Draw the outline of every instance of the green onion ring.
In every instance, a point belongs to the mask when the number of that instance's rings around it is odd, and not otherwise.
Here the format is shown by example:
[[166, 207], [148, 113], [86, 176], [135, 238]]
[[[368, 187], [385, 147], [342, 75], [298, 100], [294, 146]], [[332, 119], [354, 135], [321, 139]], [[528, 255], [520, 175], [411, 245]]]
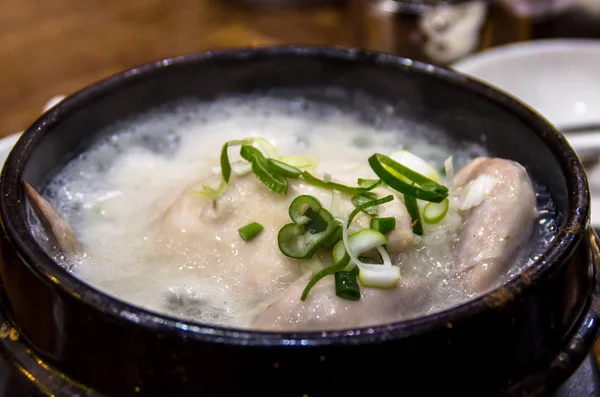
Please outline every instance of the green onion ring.
[[302, 171], [302, 176], [306, 182], [312, 185], [333, 190], [337, 190], [341, 192], [346, 194], [355, 195], [363, 193], [368, 192], [372, 190], [381, 184], [381, 180], [377, 180], [376, 182], [369, 186], [363, 187], [351, 187], [341, 184], [333, 182], [327, 182], [316, 177], [306, 171]]
[[[389, 157], [381, 154], [374, 154], [368, 160], [370, 165], [373, 170], [385, 184], [403, 194], [427, 201], [436, 202], [440, 202], [448, 196], [448, 188], [428, 178], [395, 161]], [[412, 184], [407, 183], [399, 178], [398, 174], [404, 178], [410, 180]], [[390, 172], [390, 169], [396, 172]]]

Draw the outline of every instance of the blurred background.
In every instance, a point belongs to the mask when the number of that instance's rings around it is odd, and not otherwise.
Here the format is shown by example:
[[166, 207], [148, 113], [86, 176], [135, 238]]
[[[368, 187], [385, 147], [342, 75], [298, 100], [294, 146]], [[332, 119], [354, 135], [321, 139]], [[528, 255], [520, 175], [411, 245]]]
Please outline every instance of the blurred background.
[[450, 0], [446, 1], [424, 0], [127, 0], [2, 0], [0, 9], [0, 137], [23, 130], [38, 116], [45, 103], [54, 95], [66, 95], [109, 75], [140, 64], [180, 54], [210, 49], [271, 44], [293, 43], [352, 46], [388, 52], [445, 66], [474, 52], [508, 43], [554, 37], [577, 37], [600, 38], [600, 0]]

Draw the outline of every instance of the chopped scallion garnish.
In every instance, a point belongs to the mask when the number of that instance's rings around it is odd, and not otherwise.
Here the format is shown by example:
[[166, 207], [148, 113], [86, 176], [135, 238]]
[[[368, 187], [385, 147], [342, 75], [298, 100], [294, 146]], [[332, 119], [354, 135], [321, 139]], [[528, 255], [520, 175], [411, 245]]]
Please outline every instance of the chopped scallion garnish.
[[341, 195], [339, 191], [335, 190], [332, 191], [332, 196], [330, 208], [330, 211], [333, 217], [335, 217], [339, 216], [340, 209], [341, 203]]
[[225, 190], [227, 184], [223, 179], [220, 184], [217, 188], [213, 188], [205, 185], [202, 186], [202, 190], [197, 190], [192, 192], [193, 194], [208, 198], [215, 199], [222, 195]]
[[448, 189], [444, 186], [426, 177], [382, 154], [374, 154], [368, 160], [370, 165], [373, 170], [386, 185], [395, 190], [408, 196], [427, 201], [436, 202], [440, 202], [448, 196]]
[[251, 139], [243, 139], [241, 140], [232, 140], [225, 143], [222, 148], [220, 158], [220, 163], [223, 179], [225, 183], [229, 183], [230, 178], [231, 174], [231, 165], [229, 159], [228, 152], [228, 148], [232, 146], [250, 144], [253, 142]]
[[271, 172], [266, 159], [262, 153], [257, 149], [251, 146], [243, 144], [240, 153], [243, 158], [252, 164], [252, 170], [261, 182], [270, 190], [277, 194], [287, 194], [288, 184], [287, 179], [279, 174]]
[[435, 224], [439, 222], [444, 218], [448, 211], [449, 207], [449, 199], [447, 198], [442, 201], [443, 202], [437, 203], [429, 203], [424, 207], [423, 212], [423, 219], [425, 223], [431, 224]]
[[372, 185], [379, 181], [376, 179], [368, 179], [358, 178], [357, 183], [359, 186], [360, 187], [366, 187]]
[[354, 218], [359, 212], [364, 210], [370, 207], [377, 206], [391, 201], [395, 198], [394, 197], [393, 195], [389, 195], [385, 197], [380, 199], [369, 201], [358, 206], [350, 213], [348, 220], [348, 226], [349, 226]]
[[410, 215], [412, 220], [412, 224], [413, 232], [418, 235], [423, 235], [423, 226], [421, 220], [420, 212], [417, 200], [414, 196], [405, 195], [405, 202], [407, 210]]
[[[333, 249], [333, 258], [335, 264], [319, 271], [310, 279], [301, 296], [301, 300], [304, 301], [313, 287], [323, 278], [329, 275], [334, 274], [339, 271], [346, 270], [351, 258], [347, 252], [343, 241], [340, 239]], [[364, 229], [348, 237], [349, 244], [351, 244], [354, 250], [360, 253], [368, 251], [377, 246], [382, 245], [387, 243], [387, 239], [380, 233], [370, 229]]]
[[301, 156], [290, 155], [286, 156], [279, 156], [279, 160], [291, 166], [301, 169], [313, 169], [317, 167], [320, 162], [320, 159], [313, 157], [305, 156]]
[[305, 301], [311, 289], [323, 278], [329, 275], [334, 274], [339, 271], [343, 271], [347, 264], [339, 263], [325, 268], [313, 275], [308, 283], [304, 289], [301, 296], [301, 301]]
[[252, 223], [246, 225], [239, 229], [238, 230], [239, 234], [242, 238], [243, 240], [248, 241], [252, 239], [258, 235], [264, 228], [262, 225], [256, 222], [252, 222]]
[[339, 242], [342, 238], [342, 226], [336, 221], [334, 221], [335, 226], [334, 231], [323, 245], [323, 248], [330, 249], [332, 249], [338, 241]]
[[396, 228], [396, 217], [385, 217], [383, 218], [375, 218], [371, 219], [370, 226], [371, 229], [378, 231], [383, 234], [388, 233], [392, 231]]
[[[353, 196], [351, 200], [355, 206], [359, 206], [367, 202], [372, 201], [377, 199], [377, 195], [371, 192], [368, 192]], [[373, 216], [377, 216], [378, 213], [377, 206], [373, 206], [365, 209], [364, 212], [368, 215]]]
[[265, 153], [267, 157], [277, 160], [279, 159], [279, 156], [277, 151], [275, 147], [266, 139], [262, 137], [249, 137], [251, 138], [246, 138], [246, 139], [258, 144], [264, 152]]
[[356, 268], [350, 271], [339, 271], [335, 273], [335, 281], [336, 295], [341, 298], [349, 300], [360, 300], [361, 295], [360, 293], [360, 289], [357, 279], [357, 277], [360, 269]]
[[343, 193], [353, 195], [364, 193], [369, 191], [377, 187], [382, 181], [378, 180], [371, 185], [364, 187], [351, 187], [341, 184], [333, 182], [328, 182], [320, 179], [314, 176], [307, 171], [303, 171], [302, 176], [306, 182], [312, 185], [333, 190], [337, 190]]
[[312, 257], [319, 249], [325, 245], [336, 231], [337, 227], [331, 215], [321, 204], [316, 198], [308, 195], [302, 195], [294, 199], [289, 208], [289, 213], [290, 217], [294, 223], [287, 224], [279, 231], [278, 238], [279, 247], [282, 253], [289, 257], [299, 259], [304, 259]]
[[298, 178], [301, 174], [303, 172], [299, 169], [277, 160], [271, 159], [270, 158], [266, 160], [269, 168], [272, 173], [275, 173], [288, 178]]
[[242, 176], [252, 171], [252, 167], [251, 164], [243, 160], [239, 160], [232, 163], [231, 164], [231, 168], [233, 172], [237, 175]]
[[383, 259], [383, 265], [377, 265], [369, 267], [360, 267], [358, 279], [363, 286], [377, 288], [383, 288], [385, 289], [390, 288], [397, 284], [401, 277], [400, 267], [398, 266], [391, 265], [391, 260], [388, 253], [382, 246], [375, 247]]
[[[359, 256], [360, 255], [373, 249], [378, 246], [387, 244], [387, 238], [380, 232], [370, 229], [363, 229], [349, 236], [348, 237], [348, 245], [350, 245], [352, 252], [357, 255], [357, 259], [362, 262]], [[350, 254], [346, 248], [346, 245], [344, 241], [339, 241], [334, 248], [332, 253], [334, 261], [337, 264], [341, 263], [348, 265], [352, 259]]]
[[440, 183], [441, 178], [439, 172], [422, 158], [406, 150], [403, 150], [389, 154], [389, 157], [398, 163], [434, 181], [435, 182]]
[[268, 157], [277, 160], [279, 157], [275, 148], [269, 141], [261, 137], [249, 137], [243, 139], [227, 141], [223, 146], [221, 150], [220, 161], [221, 171], [225, 182], [228, 183], [231, 175], [231, 166], [228, 154], [228, 148], [233, 146], [258, 144], [264, 151]]
[[[348, 266], [355, 265], [359, 267], [359, 281], [365, 286], [383, 288], [388, 288], [392, 287], [397, 283], [401, 276], [399, 267], [392, 264], [390, 256], [383, 247], [387, 242], [387, 238], [375, 230], [369, 229], [365, 229], [349, 237], [348, 230], [349, 222], [345, 222], [342, 226], [343, 230], [342, 237], [343, 250], [348, 254], [343, 256], [344, 260], [339, 261], [341, 265], [346, 263], [346, 257], [349, 257]], [[358, 255], [372, 249], [375, 248], [380, 254], [382, 261], [382, 265], [376, 265], [362, 261]], [[337, 245], [334, 249], [334, 257], [340, 257], [340, 252], [336, 253]], [[350, 238], [356, 235], [361, 237], [354, 241]]]
[[[220, 157], [220, 165], [223, 181], [217, 189], [204, 186], [202, 191], [194, 192], [205, 197], [216, 198], [220, 196], [224, 192], [226, 187], [229, 182], [231, 176], [232, 168], [229, 158], [228, 151], [229, 147], [240, 145], [249, 145], [256, 143], [261, 146], [268, 156], [276, 159], [279, 157], [273, 145], [264, 138], [258, 137], [252, 137], [243, 139], [227, 141], [222, 147]], [[248, 171], [240, 167], [237, 169], [240, 170], [239, 175]]]
[[[293, 222], [286, 225], [279, 231], [278, 242], [281, 252], [288, 257], [299, 259], [311, 259], [321, 248], [332, 249], [334, 264], [314, 274], [302, 293], [301, 300], [305, 300], [312, 287], [326, 275], [335, 275], [336, 295], [345, 299], [360, 300], [359, 280], [362, 285], [389, 289], [400, 280], [400, 268], [393, 265], [385, 247], [388, 239], [383, 235], [396, 229], [396, 217], [379, 218], [377, 207], [394, 199], [392, 194], [380, 199], [371, 191], [379, 186], [392, 189], [403, 194], [406, 207], [413, 221], [412, 226], [414, 234], [423, 235], [423, 223], [437, 223], [446, 215], [449, 205], [448, 197], [454, 173], [451, 157], [444, 162], [447, 187], [440, 184], [440, 173], [419, 157], [406, 151], [395, 152], [388, 156], [376, 153], [369, 158], [368, 163], [379, 179], [358, 179], [356, 187], [333, 182], [331, 176], [325, 172], [322, 180], [305, 170], [316, 167], [320, 159], [304, 156], [279, 156], [274, 146], [266, 138], [253, 137], [225, 142], [222, 148], [220, 158], [222, 181], [218, 188], [203, 186], [203, 190], [193, 193], [214, 199], [224, 193], [233, 171], [240, 175], [252, 171], [268, 189], [278, 194], [286, 194], [288, 189], [288, 178], [303, 178], [307, 183], [318, 187], [332, 190], [330, 211], [326, 210], [315, 197], [306, 195], [296, 197], [289, 206], [289, 216]], [[353, 220], [361, 211], [373, 217], [369, 227], [349, 236], [348, 231]], [[340, 208], [340, 193], [352, 195], [351, 201], [356, 207], [346, 219], [337, 219]], [[246, 242], [257, 236], [264, 228], [255, 221], [237, 230]], [[231, 164], [229, 160], [228, 148], [235, 145], [241, 145], [240, 156], [249, 163], [241, 161]], [[373, 258], [358, 255], [371, 253], [375, 250], [381, 255], [381, 261], [373, 262]], [[428, 201], [421, 215], [418, 200]]]

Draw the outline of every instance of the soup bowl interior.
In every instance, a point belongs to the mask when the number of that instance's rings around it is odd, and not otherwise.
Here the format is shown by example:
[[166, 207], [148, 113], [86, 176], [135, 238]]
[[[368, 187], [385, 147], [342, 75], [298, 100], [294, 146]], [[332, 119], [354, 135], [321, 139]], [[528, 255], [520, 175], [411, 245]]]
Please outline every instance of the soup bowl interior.
[[[409, 374], [426, 369], [438, 354], [437, 370], [460, 356], [472, 362], [449, 372], [473, 373], [472, 390], [500, 389], [557, 353], [587, 309], [594, 281], [586, 230], [589, 219], [587, 183], [578, 159], [562, 136], [545, 120], [523, 104], [487, 86], [450, 71], [388, 55], [339, 48], [275, 47], [194, 54], [142, 66], [109, 78], [72, 95], [45, 114], [25, 132], [9, 156], [2, 174], [0, 207], [8, 242], [4, 243], [1, 273], [4, 283], [3, 301], [8, 314], [40, 357], [70, 377], [103, 392], [124, 395], [159, 395], [167, 390], [183, 394], [202, 386], [226, 395], [244, 394], [265, 377], [277, 375], [283, 383], [305, 364], [328, 371], [352, 357], [377, 360], [395, 353], [411, 359]], [[50, 258], [52, 247], [32, 237], [22, 180], [39, 188], [117, 122], [187, 98], [207, 101], [250, 94], [291, 98], [301, 96], [358, 114], [368, 123], [377, 124], [385, 107], [416, 135], [432, 129], [448, 135], [456, 144], [477, 143], [486, 148], [492, 156], [511, 159], [524, 165], [534, 180], [547, 188], [556, 204], [560, 226], [556, 237], [532, 266], [501, 288], [452, 309], [408, 321], [360, 329], [297, 333], [274, 333], [232, 329], [190, 322], [144, 310], [105, 294], [72, 276]], [[340, 386], [339, 370], [332, 370], [332, 381], [322, 389], [310, 381], [292, 390], [319, 393]], [[241, 384], [227, 384], [225, 373], [244, 371]], [[441, 374], [450, 389], [465, 380]], [[211, 365], [197, 362], [198, 353], [216, 357]], [[94, 365], [81, 362], [82, 352], [95, 359]], [[477, 368], [476, 362], [488, 364], [486, 371]], [[199, 379], [189, 379], [200, 372]]]

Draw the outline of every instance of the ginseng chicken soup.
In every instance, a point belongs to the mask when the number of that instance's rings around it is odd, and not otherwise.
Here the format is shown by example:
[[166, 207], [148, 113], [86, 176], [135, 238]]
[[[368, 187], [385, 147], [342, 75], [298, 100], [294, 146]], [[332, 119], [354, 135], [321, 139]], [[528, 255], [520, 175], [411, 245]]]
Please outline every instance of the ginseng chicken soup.
[[115, 124], [61, 170], [51, 176], [39, 193], [25, 182], [33, 233], [40, 242], [52, 243], [54, 259], [76, 277], [111, 296], [155, 312], [212, 325], [271, 331], [323, 330], [371, 326], [423, 316], [456, 306], [507, 282], [534, 261], [552, 239], [556, 230], [555, 207], [546, 189], [531, 178], [523, 166], [511, 160], [493, 157], [479, 144], [453, 141], [440, 131], [397, 118], [391, 107], [370, 102], [372, 116], [308, 99], [247, 96], [221, 99], [210, 103], [190, 100], [157, 109]]

